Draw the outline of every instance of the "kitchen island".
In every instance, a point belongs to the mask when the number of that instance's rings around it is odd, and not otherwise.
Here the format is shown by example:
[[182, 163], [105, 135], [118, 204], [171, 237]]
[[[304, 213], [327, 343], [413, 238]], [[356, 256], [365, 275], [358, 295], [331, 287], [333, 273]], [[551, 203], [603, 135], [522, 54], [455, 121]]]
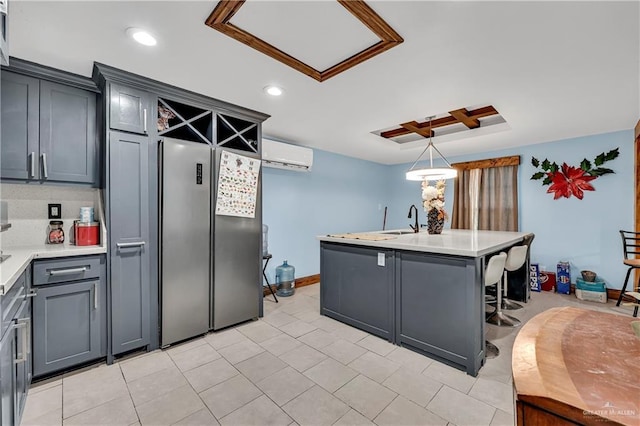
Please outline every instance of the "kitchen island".
[[321, 313], [325, 315], [464, 370], [471, 375], [476, 376], [485, 359], [485, 340], [484, 336], [485, 312], [483, 275], [486, 260], [491, 256], [521, 242], [528, 233], [487, 231], [453, 230], [446, 229], [441, 235], [431, 235], [426, 232], [388, 231], [320, 236], [321, 246]]

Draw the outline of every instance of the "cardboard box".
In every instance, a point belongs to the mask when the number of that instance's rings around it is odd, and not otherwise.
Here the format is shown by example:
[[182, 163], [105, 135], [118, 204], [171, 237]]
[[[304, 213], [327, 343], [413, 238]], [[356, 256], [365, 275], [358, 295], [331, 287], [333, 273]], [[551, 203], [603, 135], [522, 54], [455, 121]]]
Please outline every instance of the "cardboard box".
[[576, 297], [581, 300], [602, 303], [607, 303], [607, 295], [606, 286], [604, 282], [600, 280], [596, 280], [593, 282], [587, 282], [580, 278], [576, 278]]
[[569, 262], [562, 262], [562, 261], [557, 264], [557, 275], [556, 279], [557, 283], [557, 292], [564, 294], [570, 294], [570, 287], [571, 279], [570, 270], [570, 266]]
[[556, 273], [552, 272], [544, 271], [540, 271], [540, 284], [541, 290], [546, 291], [554, 291], [556, 286]]
[[529, 282], [530, 290], [540, 292], [540, 271], [538, 263], [531, 263], [529, 271]]

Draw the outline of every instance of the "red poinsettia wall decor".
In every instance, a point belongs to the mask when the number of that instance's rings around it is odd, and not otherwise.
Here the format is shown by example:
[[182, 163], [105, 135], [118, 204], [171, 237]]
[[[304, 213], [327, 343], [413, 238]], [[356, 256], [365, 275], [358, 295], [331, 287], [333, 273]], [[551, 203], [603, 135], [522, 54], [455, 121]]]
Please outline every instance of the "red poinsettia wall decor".
[[547, 159], [541, 162], [532, 156], [532, 165], [538, 169], [543, 170], [537, 172], [532, 175], [531, 180], [538, 180], [543, 179], [542, 185], [550, 185], [546, 193], [554, 193], [554, 200], [561, 197], [570, 198], [572, 195], [581, 200], [583, 199], [584, 191], [593, 191], [596, 189], [589, 183], [600, 176], [615, 172], [610, 168], [600, 167], [606, 162], [617, 158], [619, 154], [619, 147], [606, 153], [601, 153], [592, 162], [584, 158], [578, 167], [569, 166], [564, 162], [561, 167], [554, 162], [552, 163]]

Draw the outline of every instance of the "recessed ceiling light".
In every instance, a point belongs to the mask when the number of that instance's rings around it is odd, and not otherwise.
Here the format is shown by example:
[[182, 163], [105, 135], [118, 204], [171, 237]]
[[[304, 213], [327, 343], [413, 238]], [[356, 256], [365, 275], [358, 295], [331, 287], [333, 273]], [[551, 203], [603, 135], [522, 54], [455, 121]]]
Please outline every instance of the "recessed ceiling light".
[[153, 46], [157, 44], [156, 39], [148, 32], [142, 29], [138, 28], [128, 28], [125, 32], [137, 42], [143, 45], [148, 46]]
[[266, 93], [272, 96], [279, 96], [283, 94], [284, 91], [281, 87], [271, 85], [264, 87], [265, 94]]

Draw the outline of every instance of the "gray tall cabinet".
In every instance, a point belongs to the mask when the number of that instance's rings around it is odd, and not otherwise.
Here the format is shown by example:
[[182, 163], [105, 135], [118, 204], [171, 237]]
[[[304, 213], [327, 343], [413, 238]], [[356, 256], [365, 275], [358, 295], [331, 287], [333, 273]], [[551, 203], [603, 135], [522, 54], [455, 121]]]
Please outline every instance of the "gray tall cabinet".
[[[164, 136], [245, 152], [257, 159], [260, 155], [260, 124], [269, 116], [95, 62], [92, 76], [104, 95], [100, 106], [104, 119], [99, 124], [101, 137], [105, 140], [105, 167], [104, 172], [106, 217], [109, 233], [108, 279], [110, 283], [109, 301], [111, 314], [110, 329], [110, 356], [115, 356], [134, 350], [159, 348], [160, 342], [159, 234], [158, 142]], [[255, 293], [237, 297], [254, 297], [258, 306], [262, 294], [259, 290], [261, 272], [259, 228], [257, 224], [255, 244], [237, 249], [255, 251], [255, 264], [235, 268], [244, 276], [250, 276], [256, 283]], [[235, 236], [218, 232], [214, 244], [228, 248], [215, 254], [221, 262], [234, 262]], [[261, 217], [261, 210], [257, 209], [257, 217]], [[229, 308], [220, 305], [220, 310]]]

